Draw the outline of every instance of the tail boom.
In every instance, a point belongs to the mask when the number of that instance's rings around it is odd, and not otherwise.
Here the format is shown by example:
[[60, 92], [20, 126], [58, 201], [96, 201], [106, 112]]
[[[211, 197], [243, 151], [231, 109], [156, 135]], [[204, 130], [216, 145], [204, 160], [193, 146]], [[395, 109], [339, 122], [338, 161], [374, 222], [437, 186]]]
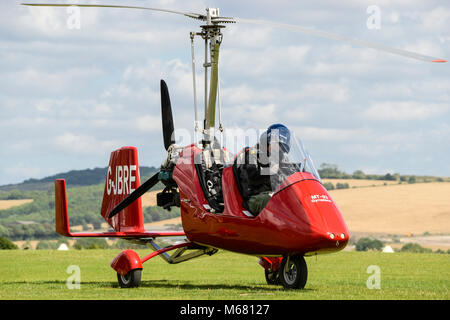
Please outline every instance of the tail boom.
[[55, 182], [55, 214], [56, 232], [61, 235], [67, 237], [104, 237], [127, 238], [142, 238], [146, 237], [150, 238], [161, 237], [185, 236], [184, 232], [173, 231], [163, 232], [153, 232], [144, 230], [139, 232], [130, 232], [126, 231], [122, 232], [118, 231], [114, 232], [78, 232], [74, 233], [70, 231], [69, 222], [67, 200], [66, 183], [64, 179], [57, 179]]

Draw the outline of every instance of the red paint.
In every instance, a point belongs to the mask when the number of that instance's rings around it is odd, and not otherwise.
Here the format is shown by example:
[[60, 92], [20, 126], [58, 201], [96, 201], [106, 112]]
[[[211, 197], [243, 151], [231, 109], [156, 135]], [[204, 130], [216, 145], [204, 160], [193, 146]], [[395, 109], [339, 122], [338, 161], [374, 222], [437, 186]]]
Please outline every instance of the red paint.
[[137, 149], [134, 147], [123, 147], [112, 152], [110, 158], [105, 186], [104, 195], [101, 210], [101, 215], [115, 231], [124, 232], [144, 232], [141, 198], [139, 198], [112, 218], [108, 218], [110, 212], [134, 190], [140, 186], [139, 171]]
[[222, 187], [225, 206], [224, 210], [224, 214], [239, 217], [248, 217], [242, 212], [245, 210], [242, 206], [243, 200], [238, 188], [234, 175], [232, 167], [224, 168], [222, 176]]
[[141, 260], [136, 252], [132, 250], [128, 249], [128, 250], [123, 251], [116, 256], [112, 261], [110, 265], [115, 271], [121, 275], [126, 275], [129, 271], [137, 269], [143, 269]]
[[[151, 238], [169, 236], [186, 236], [190, 241], [155, 251], [142, 259], [132, 250], [125, 250], [110, 263], [114, 270], [123, 275], [134, 269], [142, 269], [142, 264], [152, 258], [167, 251], [198, 244], [241, 253], [261, 256], [260, 263], [267, 270], [275, 271], [280, 267], [281, 255], [308, 255], [343, 250], [349, 239], [348, 230], [339, 210], [324, 187], [311, 173], [295, 173], [279, 186], [267, 205], [257, 217], [247, 217], [242, 206], [242, 197], [239, 192], [232, 167], [223, 169], [222, 184], [225, 205], [222, 213], [210, 212], [208, 204], [201, 187], [194, 164], [194, 158], [202, 150], [192, 145], [183, 149], [173, 172], [173, 178], [179, 187], [182, 224], [185, 232], [153, 232], [144, 230], [140, 198], [112, 219], [108, 219], [109, 212], [140, 184], [136, 147], [125, 147], [112, 152], [106, 181], [101, 214], [115, 230], [114, 232], [90, 232], [70, 233], [69, 226], [66, 187], [64, 180], [55, 180], [55, 208], [56, 230], [59, 234], [69, 237], [112, 237], [135, 238]], [[132, 180], [130, 173], [135, 170]], [[335, 235], [333, 240], [329, 234]]]
[[[225, 169], [224, 182], [227, 186], [224, 192], [224, 197], [232, 202], [226, 204], [224, 212], [220, 214], [210, 212], [203, 207], [207, 202], [202, 191], [194, 165], [194, 156], [201, 150], [191, 145], [184, 149], [172, 175], [180, 190], [182, 224], [187, 237], [190, 241], [236, 252], [261, 256], [274, 255], [312, 254], [330, 252], [342, 250], [346, 245], [349, 239], [348, 230], [339, 210], [322, 184], [312, 175], [308, 173], [297, 173], [288, 178], [279, 188], [262, 212], [256, 218], [251, 218], [241, 215], [242, 207], [238, 204], [241, 198], [230, 173], [229, 169]], [[333, 239], [329, 238], [331, 233], [337, 236]], [[340, 234], [344, 234], [344, 238], [340, 238]]]
[[64, 179], [56, 179], [55, 182], [55, 220], [56, 232], [61, 235], [68, 237], [72, 236], [69, 229], [68, 210], [67, 203], [66, 184]]
[[268, 270], [271, 272], [277, 271], [281, 265], [282, 257], [261, 257], [259, 261], [259, 263], [263, 268]]

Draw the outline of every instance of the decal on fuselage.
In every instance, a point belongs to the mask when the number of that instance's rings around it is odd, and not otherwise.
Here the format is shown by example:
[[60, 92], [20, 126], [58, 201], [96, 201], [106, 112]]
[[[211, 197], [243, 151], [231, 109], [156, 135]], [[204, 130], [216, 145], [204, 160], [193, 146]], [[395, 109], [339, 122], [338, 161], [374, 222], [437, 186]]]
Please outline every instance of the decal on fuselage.
[[[113, 172], [110, 165], [108, 168], [107, 179], [107, 193], [109, 196], [112, 192], [113, 195], [124, 195], [132, 193], [135, 189], [133, 187], [136, 180], [136, 173], [137, 165], [124, 165], [122, 166], [120, 165], [115, 167]], [[114, 175], [112, 174], [114, 171]]]
[[327, 195], [323, 195], [323, 194], [321, 195], [317, 194], [315, 195], [311, 195], [311, 202], [315, 203], [320, 202], [331, 202], [331, 201]]

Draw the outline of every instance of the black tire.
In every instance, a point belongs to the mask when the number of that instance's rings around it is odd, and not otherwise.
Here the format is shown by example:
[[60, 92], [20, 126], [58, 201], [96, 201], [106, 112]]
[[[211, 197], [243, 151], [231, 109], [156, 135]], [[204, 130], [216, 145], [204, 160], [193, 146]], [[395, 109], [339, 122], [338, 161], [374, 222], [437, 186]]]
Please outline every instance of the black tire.
[[141, 269], [136, 269], [129, 271], [126, 275], [122, 275], [118, 273], [117, 274], [118, 281], [121, 288], [127, 288], [138, 287], [141, 281]]
[[303, 289], [306, 284], [307, 280], [307, 265], [303, 256], [293, 256], [291, 257], [284, 257], [281, 263], [279, 270], [279, 280], [285, 289]]
[[268, 285], [279, 285], [280, 283], [279, 279], [279, 275], [278, 271], [276, 271], [272, 272], [267, 269], [265, 269], [265, 278]]

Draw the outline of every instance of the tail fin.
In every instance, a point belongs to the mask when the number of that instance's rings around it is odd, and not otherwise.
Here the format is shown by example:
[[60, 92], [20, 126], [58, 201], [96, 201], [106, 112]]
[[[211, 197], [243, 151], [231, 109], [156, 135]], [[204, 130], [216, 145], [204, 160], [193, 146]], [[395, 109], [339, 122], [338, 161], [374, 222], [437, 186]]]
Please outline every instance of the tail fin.
[[[67, 237], [104, 237], [135, 238], [147, 238], [181, 236], [185, 236], [184, 232], [175, 231], [157, 232], [146, 231], [138, 232], [133, 230], [139, 230], [139, 227], [132, 229], [132, 225], [128, 225], [129, 232], [122, 232], [118, 231], [114, 232], [80, 232], [74, 233], [70, 231], [69, 224], [68, 209], [66, 189], [66, 184], [64, 179], [57, 179], [55, 182], [55, 216], [56, 232]], [[138, 211], [142, 217], [142, 211]]]
[[103, 199], [101, 210], [101, 215], [116, 232], [144, 232], [143, 217], [141, 199], [139, 198], [119, 213], [112, 218], [108, 218], [109, 214], [113, 209], [117, 205], [123, 200], [132, 192], [140, 186], [139, 169], [137, 151], [136, 147], [123, 147], [112, 152], [110, 158], [107, 174]]

